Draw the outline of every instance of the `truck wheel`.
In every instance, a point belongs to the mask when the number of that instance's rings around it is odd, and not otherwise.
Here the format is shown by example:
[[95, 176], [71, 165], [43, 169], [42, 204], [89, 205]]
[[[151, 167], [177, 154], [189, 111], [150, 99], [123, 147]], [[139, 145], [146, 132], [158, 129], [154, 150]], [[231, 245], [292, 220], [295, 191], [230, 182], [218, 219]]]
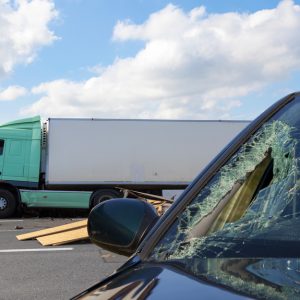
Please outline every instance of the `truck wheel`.
[[17, 204], [17, 202], [15, 198], [11, 192], [7, 190], [1, 189], [0, 190], [0, 218], [7, 218], [13, 216], [16, 210]]
[[94, 193], [92, 197], [92, 207], [93, 207], [102, 202], [111, 199], [116, 198], [120, 198], [121, 196], [121, 195], [118, 191], [114, 190], [106, 189], [108, 190], [99, 190]]

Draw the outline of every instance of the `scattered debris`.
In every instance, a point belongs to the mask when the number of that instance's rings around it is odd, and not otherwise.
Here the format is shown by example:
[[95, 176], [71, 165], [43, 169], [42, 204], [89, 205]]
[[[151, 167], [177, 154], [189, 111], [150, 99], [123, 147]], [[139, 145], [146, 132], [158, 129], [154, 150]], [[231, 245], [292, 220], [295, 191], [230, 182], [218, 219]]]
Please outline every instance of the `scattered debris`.
[[81, 228], [58, 233], [57, 234], [53, 234], [41, 237], [38, 237], [37, 240], [41, 245], [46, 246], [51, 246], [49, 245], [56, 246], [61, 245], [73, 242], [82, 240], [86, 240], [89, 238], [87, 230], [87, 226]]
[[[36, 231], [15, 236], [20, 241], [32, 239], [36, 239], [41, 245], [46, 246], [50, 245], [54, 246], [66, 244], [73, 242], [78, 241], [88, 240], [87, 223], [87, 219], [83, 219], [85, 220], [78, 221], [63, 225]], [[131, 190], [119, 188], [123, 192], [125, 197], [130, 195], [142, 200], [149, 202], [151, 204], [156, 208], [158, 215], [162, 215], [169, 207], [173, 201], [160, 196], [149, 194]], [[23, 226], [16, 226], [15, 229], [23, 229]]]
[[132, 196], [142, 200], [146, 201], [154, 206], [159, 216], [163, 215], [165, 212], [171, 205], [174, 201], [160, 196], [132, 190], [127, 189], [118, 187], [119, 190], [124, 193], [124, 198], [129, 197], [127, 196]]
[[87, 228], [87, 219], [78, 221], [63, 225], [45, 229], [32, 232], [16, 236], [17, 240], [22, 240], [37, 239], [43, 246], [54, 245], [59, 245], [66, 244], [72, 242], [81, 240], [88, 239]]

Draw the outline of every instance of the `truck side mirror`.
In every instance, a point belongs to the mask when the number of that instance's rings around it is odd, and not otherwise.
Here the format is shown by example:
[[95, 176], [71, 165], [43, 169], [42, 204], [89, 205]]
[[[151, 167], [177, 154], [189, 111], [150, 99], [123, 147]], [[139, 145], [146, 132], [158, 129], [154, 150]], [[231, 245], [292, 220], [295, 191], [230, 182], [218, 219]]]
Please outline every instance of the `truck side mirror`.
[[113, 252], [124, 255], [129, 256], [134, 253], [140, 243], [146, 234], [157, 220], [159, 218], [153, 206], [146, 202], [138, 199], [123, 198], [117, 199], [110, 199], [99, 204], [93, 208], [89, 215], [88, 222], [88, 231], [91, 241], [100, 247]]

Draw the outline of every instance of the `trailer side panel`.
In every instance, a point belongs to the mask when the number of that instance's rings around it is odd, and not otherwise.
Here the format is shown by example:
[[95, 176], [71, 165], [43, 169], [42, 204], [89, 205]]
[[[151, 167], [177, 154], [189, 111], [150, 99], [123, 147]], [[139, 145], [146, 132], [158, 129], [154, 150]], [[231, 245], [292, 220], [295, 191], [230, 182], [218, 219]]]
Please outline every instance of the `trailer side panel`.
[[174, 121], [152, 120], [114, 120], [92, 119], [49, 119], [48, 150], [46, 177], [46, 185], [80, 185], [103, 184], [107, 183], [116, 185], [124, 183], [145, 184], [188, 184], [205, 165], [241, 130], [250, 122], [238, 121]]

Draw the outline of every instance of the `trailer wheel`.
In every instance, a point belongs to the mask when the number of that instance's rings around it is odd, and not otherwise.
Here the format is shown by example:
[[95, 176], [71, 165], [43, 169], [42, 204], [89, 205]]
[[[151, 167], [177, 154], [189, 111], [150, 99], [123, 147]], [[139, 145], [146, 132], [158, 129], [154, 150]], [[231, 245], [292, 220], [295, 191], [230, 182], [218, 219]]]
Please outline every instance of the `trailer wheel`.
[[99, 190], [94, 193], [92, 197], [92, 207], [93, 207], [102, 202], [111, 199], [116, 198], [120, 198], [121, 196], [121, 195], [118, 191], [110, 189], [105, 189], [103, 190]]
[[7, 218], [13, 216], [16, 210], [17, 204], [17, 202], [13, 194], [9, 191], [4, 189], [0, 189], [0, 218]]

